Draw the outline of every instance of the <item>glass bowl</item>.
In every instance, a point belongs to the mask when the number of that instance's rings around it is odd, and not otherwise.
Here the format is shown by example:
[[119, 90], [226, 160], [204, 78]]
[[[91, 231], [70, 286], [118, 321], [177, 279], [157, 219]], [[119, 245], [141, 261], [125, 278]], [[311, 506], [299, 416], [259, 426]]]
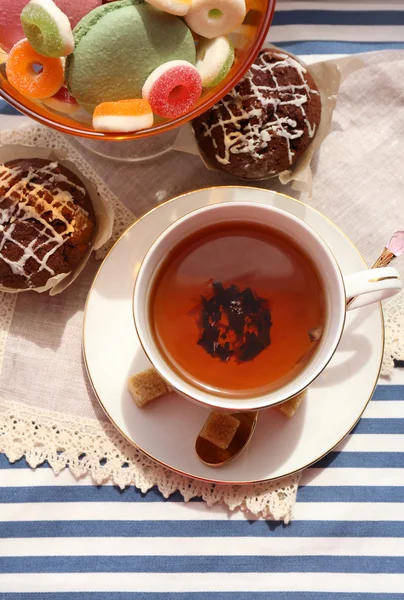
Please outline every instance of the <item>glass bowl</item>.
[[23, 96], [9, 84], [5, 75], [5, 62], [7, 55], [0, 49], [0, 91], [0, 95], [16, 109], [46, 126], [51, 127], [63, 133], [94, 140], [107, 140], [111, 141], [126, 140], [135, 140], [167, 132], [184, 124], [207, 110], [223, 97], [230, 90], [234, 87], [250, 67], [264, 42], [271, 23], [275, 7], [276, 0], [247, 0], [246, 5], [250, 8], [241, 27], [230, 35], [235, 48], [235, 59], [233, 67], [224, 81], [214, 88], [204, 91], [200, 99], [191, 111], [176, 119], [156, 121], [152, 128], [146, 129], [138, 132], [120, 133], [106, 133], [95, 131], [89, 122], [79, 121], [71, 117], [56, 112], [46, 107], [39, 101], [34, 101]]

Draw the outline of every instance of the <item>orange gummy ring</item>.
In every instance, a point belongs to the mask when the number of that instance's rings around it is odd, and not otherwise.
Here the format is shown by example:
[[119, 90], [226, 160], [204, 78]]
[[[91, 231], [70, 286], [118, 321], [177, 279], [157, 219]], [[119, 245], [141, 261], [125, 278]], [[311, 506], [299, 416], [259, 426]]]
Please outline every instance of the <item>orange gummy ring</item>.
[[37, 53], [28, 41], [24, 39], [13, 46], [7, 58], [6, 67], [6, 73], [9, 83], [26, 97], [42, 99], [51, 97], [59, 91], [64, 82], [64, 70], [61, 58], [52, 58], [43, 56]]

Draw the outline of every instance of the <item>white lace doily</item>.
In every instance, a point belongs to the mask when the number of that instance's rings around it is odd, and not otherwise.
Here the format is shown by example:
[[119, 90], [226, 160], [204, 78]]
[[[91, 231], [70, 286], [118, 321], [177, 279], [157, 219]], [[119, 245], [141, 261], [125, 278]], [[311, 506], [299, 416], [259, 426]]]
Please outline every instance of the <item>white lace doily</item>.
[[[0, 399], [0, 449], [12, 462], [24, 457], [33, 468], [47, 460], [56, 473], [67, 467], [78, 477], [90, 474], [97, 485], [110, 481], [121, 487], [134, 485], [144, 493], [155, 485], [166, 498], [178, 489], [186, 501], [193, 497], [202, 497], [209, 506], [221, 502], [231, 509], [241, 508], [255, 515], [287, 522], [290, 518], [295, 501], [300, 476], [296, 475], [269, 483], [245, 486], [217, 485], [193, 480], [170, 471], [148, 458], [128, 443], [111, 424], [70, 416]], [[0, 132], [0, 144], [38, 145], [66, 151], [69, 159], [74, 162], [84, 175], [94, 182], [101, 194], [113, 204], [115, 215], [114, 231], [111, 240], [96, 254], [100, 259], [112, 244], [135, 218], [130, 210], [120, 202], [66, 137], [49, 129], [34, 125], [27, 128]], [[0, 373], [8, 332], [10, 328], [17, 296], [0, 293]]]
[[144, 493], [155, 485], [166, 498], [178, 489], [186, 501], [194, 497], [202, 497], [209, 506], [219, 503], [224, 503], [232, 510], [239, 508], [261, 516], [287, 522], [290, 518], [295, 501], [300, 476], [296, 475], [265, 484], [241, 486], [211, 484], [191, 479], [175, 473], [161, 466], [144, 455], [128, 443], [110, 423], [101, 424], [96, 421], [70, 418], [59, 413], [53, 413], [37, 409], [34, 414], [30, 407], [0, 400], [0, 448], [12, 462], [24, 457], [33, 469], [47, 460], [56, 473], [68, 467], [77, 478], [90, 474], [97, 486], [111, 480], [121, 488], [133, 484]]
[[383, 305], [383, 309], [385, 322], [385, 347], [381, 375], [385, 377], [390, 376], [394, 367], [394, 360], [404, 361], [404, 292], [400, 293], [389, 301]]

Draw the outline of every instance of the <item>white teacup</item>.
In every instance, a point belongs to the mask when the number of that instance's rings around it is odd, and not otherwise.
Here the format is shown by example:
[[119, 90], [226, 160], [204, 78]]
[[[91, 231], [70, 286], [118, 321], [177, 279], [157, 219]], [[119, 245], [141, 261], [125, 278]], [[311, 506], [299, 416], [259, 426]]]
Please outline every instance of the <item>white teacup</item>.
[[[211, 205], [192, 212], [179, 219], [164, 231], [148, 251], [140, 268], [135, 285], [133, 306], [135, 325], [144, 350], [156, 370], [174, 389], [187, 398], [216, 409], [237, 411], [262, 409], [283, 402], [301, 392], [314, 381], [325, 368], [335, 353], [342, 335], [347, 310], [383, 300], [402, 290], [402, 281], [396, 269], [389, 267], [367, 270], [343, 277], [337, 262], [324, 240], [308, 225], [296, 217], [278, 208], [256, 203], [234, 202]], [[160, 351], [153, 337], [148, 308], [154, 278], [168, 253], [184, 238], [209, 225], [227, 223], [231, 220], [267, 224], [269, 228], [277, 230], [292, 238], [315, 263], [321, 276], [327, 304], [327, 320], [317, 351], [312, 359], [296, 377], [281, 387], [259, 396], [234, 400], [203, 389], [182, 378], [173, 370]], [[355, 296], [359, 297], [347, 307], [347, 300]]]

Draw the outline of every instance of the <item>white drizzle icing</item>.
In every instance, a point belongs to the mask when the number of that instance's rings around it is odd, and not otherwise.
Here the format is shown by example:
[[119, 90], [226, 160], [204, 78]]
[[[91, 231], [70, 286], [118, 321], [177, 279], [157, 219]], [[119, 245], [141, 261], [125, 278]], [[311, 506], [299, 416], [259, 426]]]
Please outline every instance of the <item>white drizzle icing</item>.
[[[288, 55], [284, 54], [270, 53], [278, 59], [276, 63], [266, 63], [263, 58], [265, 51], [260, 54], [243, 81], [248, 81], [251, 92], [247, 95], [240, 93], [240, 84], [227, 94], [212, 110], [219, 110], [223, 105], [228, 116], [225, 120], [217, 113], [218, 122], [210, 126], [203, 122], [205, 130], [204, 137], [210, 136], [216, 152], [216, 158], [219, 163], [226, 165], [230, 163], [230, 153], [235, 154], [249, 153], [257, 160], [261, 160], [265, 157], [259, 151], [265, 149], [273, 137], [282, 137], [286, 140], [288, 153], [289, 164], [292, 163], [294, 153], [289, 142], [304, 135], [304, 130], [299, 128], [295, 120], [278, 114], [279, 107], [285, 105], [294, 105], [300, 109], [310, 138], [314, 137], [316, 130], [316, 124], [310, 122], [306, 115], [305, 106], [308, 102], [311, 94], [318, 95], [318, 91], [310, 87], [304, 76], [307, 72], [303, 65]], [[291, 84], [280, 86], [276, 77], [275, 70], [282, 67], [292, 67], [300, 77], [301, 84], [297, 85]], [[258, 72], [269, 74], [274, 82], [274, 88], [269, 85], [259, 86], [254, 83], [254, 74]], [[217, 126], [222, 129], [224, 145], [224, 155], [221, 155], [212, 132]], [[265, 123], [267, 105], [273, 105], [274, 119]], [[250, 99], [257, 99], [256, 107], [245, 109], [245, 102]]]
[[[38, 263], [38, 272], [44, 270], [48, 272], [51, 277], [56, 274], [48, 264], [49, 257], [59, 249], [76, 229], [76, 216], [79, 211], [84, 217], [89, 215], [83, 208], [77, 205], [69, 191], [60, 189], [57, 184], [67, 183], [85, 197], [86, 189], [70, 181], [65, 175], [56, 171], [58, 167], [58, 162], [51, 162], [40, 168], [29, 167], [27, 174], [23, 177], [23, 169], [18, 165], [10, 168], [3, 164], [0, 165], [0, 259], [10, 266], [13, 274], [23, 276], [30, 286], [29, 276], [25, 271], [26, 262], [31, 258]], [[30, 225], [38, 230], [38, 235], [26, 246], [12, 237], [17, 223], [22, 223], [30, 219], [35, 219], [35, 226], [31, 220]], [[12, 243], [21, 250], [21, 255], [18, 261], [13, 261], [4, 256], [3, 251], [7, 243]], [[39, 174], [47, 176], [44, 184], [34, 183], [33, 179]], [[44, 246], [49, 244], [50, 248], [41, 259], [38, 255], [38, 251]], [[64, 229], [60, 234], [51, 223], [56, 220]], [[40, 215], [51, 213], [50, 223]], [[12, 204], [6, 208], [1, 203], [8, 199]], [[73, 217], [69, 220], [63, 213], [63, 210]], [[48, 202], [49, 195], [53, 199]], [[39, 236], [43, 241], [39, 243]], [[11, 185], [13, 180], [17, 181]]]

